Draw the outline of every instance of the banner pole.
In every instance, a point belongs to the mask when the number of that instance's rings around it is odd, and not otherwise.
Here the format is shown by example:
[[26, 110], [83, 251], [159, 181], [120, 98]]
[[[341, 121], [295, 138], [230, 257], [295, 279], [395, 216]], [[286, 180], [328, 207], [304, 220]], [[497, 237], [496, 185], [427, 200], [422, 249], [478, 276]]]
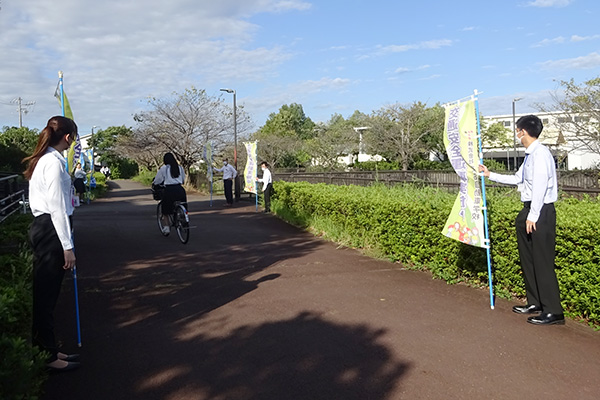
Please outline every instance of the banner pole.
[[65, 114], [65, 103], [64, 99], [63, 80], [63, 72], [61, 71], [58, 72], [59, 80], [60, 95], [61, 101], [61, 107], [62, 115], [64, 118]]
[[[75, 301], [76, 311], [76, 323], [77, 329], [78, 347], [82, 347], [81, 337], [80, 320], [79, 313], [78, 292], [77, 277], [76, 266], [74, 266], [72, 270], [73, 279], [74, 283]], [[61, 106], [62, 116], [65, 117], [65, 103], [63, 83], [63, 71], [58, 71], [59, 78], [59, 82], [61, 101]], [[67, 163], [68, 166], [68, 160]], [[70, 228], [73, 229], [73, 227]], [[73, 237], [73, 231], [72, 234]]]
[[[487, 259], [488, 277], [490, 300], [490, 306], [492, 310], [495, 308], [495, 303], [493, 286], [490, 243], [488, 221], [487, 205], [485, 185], [485, 177], [480, 173], [481, 181], [482, 195], [484, 218], [484, 236]], [[481, 132], [478, 97], [478, 92], [476, 89], [474, 93], [477, 127], [480, 163], [483, 163], [482, 139]]]

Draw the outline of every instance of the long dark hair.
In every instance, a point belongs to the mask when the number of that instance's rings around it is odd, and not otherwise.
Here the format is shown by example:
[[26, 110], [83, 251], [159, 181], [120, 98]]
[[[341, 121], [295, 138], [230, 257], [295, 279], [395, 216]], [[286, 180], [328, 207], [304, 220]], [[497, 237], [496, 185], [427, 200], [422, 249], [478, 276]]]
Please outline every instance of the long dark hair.
[[54, 147], [63, 139], [65, 135], [77, 135], [77, 126], [73, 120], [62, 116], [54, 116], [48, 120], [46, 127], [43, 129], [39, 135], [38, 142], [32, 155], [23, 159], [23, 163], [27, 163], [27, 167], [24, 173], [25, 178], [29, 180], [30, 179], [39, 160], [46, 152], [49, 147]]
[[178, 178], [180, 174], [179, 165], [176, 160], [173, 154], [169, 152], [164, 155], [163, 160], [164, 164], [170, 166], [170, 173], [172, 178]]

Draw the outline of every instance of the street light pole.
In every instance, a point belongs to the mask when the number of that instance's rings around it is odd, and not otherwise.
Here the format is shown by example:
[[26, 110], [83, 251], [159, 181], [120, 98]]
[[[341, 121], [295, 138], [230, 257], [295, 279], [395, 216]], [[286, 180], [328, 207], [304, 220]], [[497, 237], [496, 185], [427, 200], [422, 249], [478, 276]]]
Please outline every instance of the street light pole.
[[363, 131], [364, 131], [371, 128], [368, 127], [356, 127], [352, 128], [359, 134], [359, 145], [358, 162], [361, 162], [361, 154], [364, 154], [363, 141]]
[[[236, 95], [236, 90], [227, 88], [223, 88], [219, 90], [232, 94], [233, 94], [233, 115], [234, 147], [234, 166], [236, 170], [238, 170], [237, 155], [237, 118]], [[239, 200], [241, 196], [240, 192], [240, 188], [239, 173], [234, 180], [235, 196], [236, 201], [240, 201]]]
[[514, 153], [513, 152], [514, 169], [516, 172], [517, 168], [517, 160], [516, 139], [516, 132], [515, 111], [515, 103], [518, 101], [522, 100], [522, 98], [514, 98], [512, 102], [512, 107], [513, 127], [513, 147]]

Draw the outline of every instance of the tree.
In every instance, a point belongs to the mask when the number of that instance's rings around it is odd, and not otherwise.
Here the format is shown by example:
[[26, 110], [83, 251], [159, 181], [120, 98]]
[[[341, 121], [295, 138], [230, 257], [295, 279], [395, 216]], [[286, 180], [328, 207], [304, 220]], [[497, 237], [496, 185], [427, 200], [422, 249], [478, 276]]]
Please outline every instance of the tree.
[[383, 107], [372, 114], [372, 129], [366, 131], [365, 139], [369, 146], [369, 151], [381, 154], [389, 160], [395, 160], [399, 162], [403, 170], [408, 170], [410, 164], [419, 157], [427, 153], [429, 149], [424, 139], [427, 135], [434, 135], [434, 132], [440, 129], [439, 120], [431, 117], [436, 113], [428, 111], [426, 105], [420, 102], [415, 102], [407, 107], [397, 103]]
[[22, 159], [32, 154], [37, 144], [39, 133], [36, 129], [9, 127], [5, 126], [0, 133], [0, 170], [12, 172], [23, 172], [26, 166], [22, 164]]
[[101, 130], [94, 134], [93, 138], [89, 138], [88, 146], [93, 147], [95, 153], [99, 156], [94, 162], [98, 161], [102, 164], [108, 166], [111, 170], [111, 176], [114, 178], [120, 178], [127, 179], [136, 175], [138, 171], [138, 166], [134, 157], [131, 157], [120, 148], [120, 143], [128, 141], [133, 134], [132, 129], [124, 126], [113, 126], [103, 130]]
[[445, 110], [438, 102], [435, 106], [429, 108], [425, 108], [423, 117], [420, 120], [418, 129], [424, 130], [424, 134], [421, 140], [422, 140], [428, 153], [423, 155], [428, 158], [429, 154], [432, 154], [436, 160], [446, 160], [446, 150], [443, 139], [444, 132]]
[[[122, 143], [131, 153], [138, 146], [140, 151], [148, 155], [147, 151], [149, 147], [173, 153], [188, 175], [193, 165], [202, 159], [204, 146], [207, 142], [211, 142], [216, 150], [222, 149], [231, 142], [231, 136], [227, 133], [233, 127], [232, 109], [225, 105], [222, 98], [208, 96], [205, 91], [193, 87], [180, 94], [174, 92], [171, 98], [160, 99], [154, 98], [149, 99], [150, 110], [135, 115], [134, 119], [138, 124], [130, 140]], [[249, 129], [250, 121], [242, 106], [237, 109], [237, 127], [241, 137]]]
[[[600, 76], [589, 80], [579, 85], [572, 79], [568, 81], [560, 81], [559, 84], [562, 89], [562, 95], [557, 93], [553, 94], [553, 99], [555, 104], [551, 106], [552, 109], [561, 111], [565, 118], [560, 118], [557, 124], [560, 131], [564, 134], [569, 133], [573, 135], [569, 139], [576, 149], [586, 149], [596, 154], [600, 154]], [[550, 112], [549, 108], [542, 104], [537, 106], [541, 112]]]
[[483, 144], [489, 147], [493, 147], [502, 148], [512, 147], [514, 142], [513, 137], [512, 131], [504, 126], [501, 122], [497, 122], [493, 123], [488, 126], [481, 117], [482, 140]]
[[262, 157], [269, 161], [274, 166], [291, 168], [306, 164], [311, 158], [305, 150], [305, 141], [309, 140], [315, 136], [314, 129], [316, 125], [310, 118], [306, 116], [301, 105], [294, 103], [290, 105], [284, 105], [279, 109], [278, 113], [271, 113], [264, 126], [259, 129], [254, 135], [254, 139], [259, 140], [259, 152]]
[[339, 114], [333, 114], [329, 121], [323, 124], [318, 124], [315, 128], [315, 136], [307, 142], [307, 151], [316, 162], [321, 166], [327, 169], [335, 169], [338, 165], [338, 158], [344, 156], [357, 153], [359, 144], [358, 137], [353, 128], [356, 126], [350, 119], [346, 120]]
[[110, 166], [117, 163], [123, 156], [118, 149], [118, 145], [119, 141], [127, 140], [132, 134], [132, 129], [124, 126], [111, 126], [104, 130], [99, 130], [93, 137], [88, 140], [88, 146], [93, 147], [98, 156], [98, 161]]

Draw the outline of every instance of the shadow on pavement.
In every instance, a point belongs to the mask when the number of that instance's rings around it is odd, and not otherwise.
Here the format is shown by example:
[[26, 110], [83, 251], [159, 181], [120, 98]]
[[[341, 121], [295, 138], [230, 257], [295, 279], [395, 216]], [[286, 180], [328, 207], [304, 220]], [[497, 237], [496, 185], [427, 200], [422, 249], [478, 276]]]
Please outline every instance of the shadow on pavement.
[[[410, 364], [395, 359], [380, 339], [384, 332], [364, 325], [340, 324], [309, 312], [259, 323], [241, 323], [256, 309], [248, 310], [240, 299], [282, 278], [279, 268], [295, 268], [286, 263], [315, 250], [323, 243], [269, 215], [254, 212], [253, 207], [228, 209], [209, 207], [206, 200], [191, 196], [189, 200], [193, 228], [189, 244], [181, 245], [174, 236], [161, 237], [154, 220], [155, 203], [148, 192], [131, 183], [117, 183], [107, 199], [78, 211], [75, 220], [82, 333], [84, 346], [81, 350], [83, 367], [71, 373], [53, 376], [47, 383], [45, 399], [369, 399], [382, 400], [397, 386]], [[75, 350], [69, 343], [76, 343], [72, 283], [67, 278], [57, 310], [57, 334], [67, 351]], [[261, 312], [269, 316], [268, 304]]]

